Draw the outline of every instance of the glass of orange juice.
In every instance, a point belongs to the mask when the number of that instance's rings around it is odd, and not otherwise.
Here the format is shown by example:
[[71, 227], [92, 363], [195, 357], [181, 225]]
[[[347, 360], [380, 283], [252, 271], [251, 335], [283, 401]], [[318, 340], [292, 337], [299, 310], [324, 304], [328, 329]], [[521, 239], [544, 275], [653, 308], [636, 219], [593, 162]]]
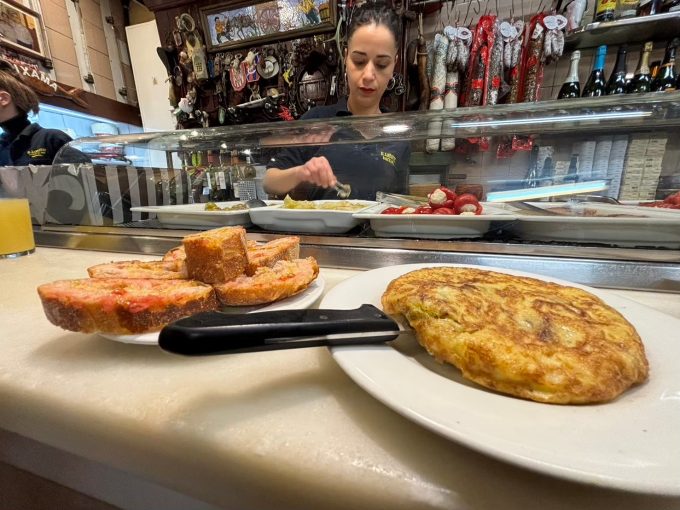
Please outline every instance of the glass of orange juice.
[[0, 198], [0, 258], [12, 258], [33, 253], [35, 250], [35, 245], [28, 198]]

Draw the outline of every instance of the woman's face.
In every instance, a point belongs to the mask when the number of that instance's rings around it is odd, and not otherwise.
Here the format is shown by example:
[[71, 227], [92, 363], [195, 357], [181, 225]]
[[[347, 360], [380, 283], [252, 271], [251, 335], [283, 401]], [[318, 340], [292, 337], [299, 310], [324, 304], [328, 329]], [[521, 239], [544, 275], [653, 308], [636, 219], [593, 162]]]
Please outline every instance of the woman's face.
[[349, 90], [350, 106], [362, 110], [354, 113], [379, 113], [379, 102], [393, 74], [396, 61], [397, 48], [395, 38], [388, 28], [383, 25], [370, 24], [362, 26], [357, 29], [349, 40], [346, 59], [347, 78]]

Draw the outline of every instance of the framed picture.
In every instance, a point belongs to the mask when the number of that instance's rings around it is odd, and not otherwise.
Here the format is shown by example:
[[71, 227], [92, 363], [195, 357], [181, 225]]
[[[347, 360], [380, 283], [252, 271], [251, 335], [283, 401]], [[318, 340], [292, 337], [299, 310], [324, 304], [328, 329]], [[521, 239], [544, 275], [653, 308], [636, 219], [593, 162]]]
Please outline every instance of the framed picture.
[[46, 52], [45, 45], [43, 38], [44, 30], [40, 16], [38, 13], [20, 4], [7, 0], [0, 0], [0, 44], [12, 48], [19, 52], [44, 59], [49, 57]]
[[336, 2], [332, 0], [273, 0], [256, 3], [238, 0], [199, 9], [208, 50], [213, 51], [251, 46], [276, 41], [292, 39], [334, 29], [336, 22]]

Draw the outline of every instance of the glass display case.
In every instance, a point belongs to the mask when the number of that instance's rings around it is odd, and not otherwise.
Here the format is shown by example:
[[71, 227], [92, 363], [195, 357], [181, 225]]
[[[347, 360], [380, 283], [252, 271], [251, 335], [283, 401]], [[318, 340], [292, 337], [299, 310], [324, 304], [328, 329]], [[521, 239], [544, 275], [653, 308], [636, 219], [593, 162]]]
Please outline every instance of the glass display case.
[[[135, 250], [160, 253], [188, 231], [224, 225], [244, 224], [253, 237], [266, 239], [284, 232], [301, 235], [303, 245], [328, 266], [369, 268], [392, 263], [419, 261], [493, 263], [561, 276], [571, 271], [575, 280], [605, 286], [680, 291], [680, 92], [570, 100], [363, 117], [348, 117], [269, 124], [81, 138], [68, 145], [58, 155], [48, 179], [45, 211], [34, 211], [39, 243], [100, 248], [104, 238], [114, 245], [106, 249]], [[354, 202], [354, 209], [305, 209], [293, 208], [266, 194], [261, 182], [268, 165], [277, 165], [277, 156], [292, 149], [307, 155], [336, 150], [351, 156], [358, 172], [370, 175], [376, 164], [393, 163], [395, 146], [402, 148], [409, 180], [371, 196], [351, 194], [344, 202]], [[433, 212], [427, 196], [441, 186], [476, 197], [481, 206], [444, 214]], [[95, 142], [124, 153], [137, 153], [146, 166], [114, 161], [104, 164], [83, 159]]]

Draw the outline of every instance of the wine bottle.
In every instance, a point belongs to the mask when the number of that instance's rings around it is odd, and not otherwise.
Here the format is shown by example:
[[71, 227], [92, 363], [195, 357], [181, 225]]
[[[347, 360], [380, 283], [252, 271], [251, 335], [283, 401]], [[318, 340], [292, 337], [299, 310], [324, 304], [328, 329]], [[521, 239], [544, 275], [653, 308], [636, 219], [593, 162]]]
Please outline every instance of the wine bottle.
[[617, 7], [617, 0], [597, 0], [597, 4], [594, 19], [595, 22], [611, 21], [614, 20]]
[[581, 56], [580, 51], [577, 50], [572, 53], [569, 72], [558, 94], [558, 99], [568, 99], [580, 97], [580, 85], [578, 71], [580, 58]]
[[604, 66], [607, 49], [607, 46], [603, 45], [598, 47], [593, 68], [584, 88], [583, 91], [582, 97], [598, 97], [605, 94], [605, 83]]
[[670, 41], [667, 47], [662, 64], [652, 82], [651, 90], [655, 92], [675, 90], [676, 86], [675, 60], [676, 56], [676, 50], [680, 43], [680, 38], [676, 37]]
[[628, 93], [643, 93], [651, 91], [651, 77], [649, 65], [649, 58], [653, 48], [653, 42], [650, 41], [645, 43], [641, 52], [639, 62], [636, 69], [635, 74], [627, 90]]
[[626, 92], [626, 65], [627, 45], [621, 45], [618, 50], [615, 66], [606, 85], [605, 90], [606, 94], [609, 95], [622, 94]]
[[643, 16], [654, 15], [660, 12], [661, 2], [660, 0], [641, 0], [637, 10], [637, 16], [641, 17]]
[[639, 0], [618, 0], [616, 18], [618, 19], [622, 19], [634, 17], [637, 15], [637, 9], [639, 5]]

